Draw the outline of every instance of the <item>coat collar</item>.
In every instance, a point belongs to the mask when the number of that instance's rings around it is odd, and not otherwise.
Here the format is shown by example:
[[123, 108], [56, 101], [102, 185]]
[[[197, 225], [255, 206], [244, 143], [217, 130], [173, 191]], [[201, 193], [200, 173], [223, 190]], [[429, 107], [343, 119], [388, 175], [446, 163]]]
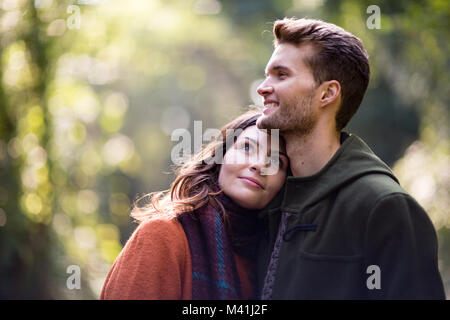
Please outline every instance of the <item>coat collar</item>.
[[355, 135], [342, 132], [347, 137], [340, 147], [329, 161], [320, 171], [313, 175], [305, 177], [298, 177], [288, 176], [283, 187], [277, 195], [265, 209], [258, 214], [261, 218], [275, 213], [281, 210], [290, 212], [297, 213], [327, 197], [331, 193], [351, 182], [365, 175], [372, 174], [385, 174], [398, 183], [398, 181], [388, 166], [378, 157], [373, 152], [362, 139]]

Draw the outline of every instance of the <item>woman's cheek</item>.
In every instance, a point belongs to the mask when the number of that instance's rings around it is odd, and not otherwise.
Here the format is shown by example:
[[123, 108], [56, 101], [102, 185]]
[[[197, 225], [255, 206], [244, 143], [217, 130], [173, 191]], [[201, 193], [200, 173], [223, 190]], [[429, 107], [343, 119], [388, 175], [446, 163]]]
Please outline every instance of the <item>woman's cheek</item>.
[[271, 186], [273, 186], [273, 190], [274, 188], [276, 191], [275, 193], [282, 188], [283, 185], [286, 178], [286, 172], [281, 170], [277, 173], [277, 174], [273, 176], [273, 178], [270, 182]]
[[[230, 156], [228, 160], [229, 163], [233, 165], [237, 165], [246, 163], [246, 161], [245, 154], [244, 154], [241, 152], [233, 152]], [[248, 163], [248, 160], [247, 161]]]

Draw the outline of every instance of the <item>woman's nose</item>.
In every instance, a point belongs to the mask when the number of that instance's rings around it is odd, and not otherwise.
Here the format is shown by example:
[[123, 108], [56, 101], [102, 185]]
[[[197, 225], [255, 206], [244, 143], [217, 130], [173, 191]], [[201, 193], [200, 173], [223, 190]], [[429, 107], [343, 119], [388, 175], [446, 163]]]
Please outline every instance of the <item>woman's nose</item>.
[[268, 160], [265, 156], [259, 155], [251, 162], [250, 170], [255, 171], [259, 173], [261, 172], [261, 169], [267, 167], [269, 164], [270, 166], [270, 161], [266, 161]]

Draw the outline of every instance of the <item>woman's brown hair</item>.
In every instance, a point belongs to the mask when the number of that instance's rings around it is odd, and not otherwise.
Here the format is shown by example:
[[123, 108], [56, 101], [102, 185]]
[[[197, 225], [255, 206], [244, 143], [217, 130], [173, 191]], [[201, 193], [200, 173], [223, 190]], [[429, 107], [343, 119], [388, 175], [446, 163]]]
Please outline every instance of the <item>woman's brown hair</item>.
[[[220, 158], [234, 143], [241, 132], [248, 127], [255, 125], [262, 112], [256, 109], [252, 109], [232, 121], [221, 128], [220, 133], [216, 138], [204, 146], [201, 151], [193, 155], [190, 159], [175, 170], [176, 177], [169, 190], [150, 193], [138, 199], [134, 203], [131, 215], [138, 223], [149, 219], [162, 218], [174, 218], [185, 212], [192, 212], [204, 206], [210, 201], [214, 199], [213, 205], [217, 204], [223, 215], [225, 221], [227, 221], [225, 211], [223, 205], [215, 197], [222, 192], [218, 184], [218, 179], [221, 161], [216, 161], [218, 156]], [[142, 206], [137, 205], [143, 198], [151, 198], [150, 202]]]

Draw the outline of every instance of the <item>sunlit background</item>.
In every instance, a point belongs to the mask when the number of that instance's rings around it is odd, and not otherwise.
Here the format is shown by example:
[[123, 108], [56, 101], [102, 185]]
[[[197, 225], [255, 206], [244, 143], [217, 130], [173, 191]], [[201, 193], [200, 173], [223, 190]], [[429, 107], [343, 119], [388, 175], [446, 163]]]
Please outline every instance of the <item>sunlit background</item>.
[[[438, 232], [441, 274], [450, 297], [450, 205], [449, 82], [450, 2], [445, 0], [401, 1], [226, 0], [148, 0], [112, 1], [0, 0], [0, 299], [97, 299], [109, 268], [136, 226], [129, 217], [130, 207], [137, 197], [149, 192], [167, 189], [173, 178], [170, 151], [177, 141], [171, 141], [171, 133], [178, 128], [193, 129], [194, 121], [202, 120], [203, 129], [218, 128], [245, 110], [249, 104], [261, 104], [255, 88], [264, 76], [264, 68], [272, 52], [272, 21], [287, 16], [319, 18], [340, 25], [362, 39], [370, 55], [372, 78], [363, 104], [347, 129], [361, 136], [383, 160], [393, 168], [402, 185], [428, 212]], [[81, 267], [81, 289], [69, 289], [66, 284], [70, 264]], [[376, 4], [381, 10], [381, 29], [369, 29], [367, 7]]]

